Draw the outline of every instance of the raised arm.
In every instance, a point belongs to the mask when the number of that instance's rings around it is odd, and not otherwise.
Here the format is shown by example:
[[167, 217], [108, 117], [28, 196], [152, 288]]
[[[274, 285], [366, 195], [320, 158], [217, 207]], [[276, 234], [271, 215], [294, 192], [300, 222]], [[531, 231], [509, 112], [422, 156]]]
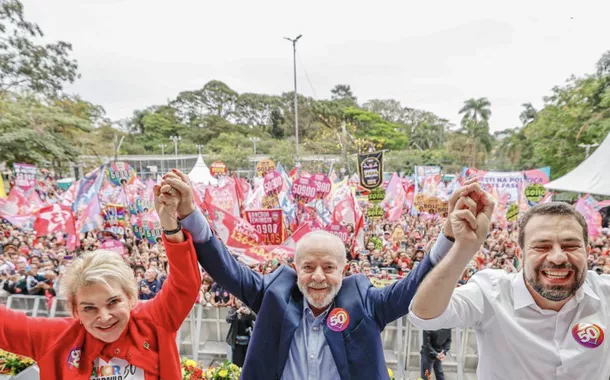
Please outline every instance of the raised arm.
[[216, 239], [213, 235], [207, 221], [199, 208], [195, 206], [192, 195], [192, 191], [188, 177], [179, 171], [175, 170], [166, 176], [165, 181], [182, 195], [182, 199], [178, 208], [178, 215], [184, 228], [192, 233], [194, 244], [197, 254], [197, 259], [206, 272], [218, 283], [256, 312], [259, 309], [266, 282], [273, 281], [279, 270], [270, 275], [266, 276], [252, 270], [235, 259], [220, 240]]
[[457, 283], [466, 266], [480, 247], [489, 232], [489, 225], [494, 206], [488, 195], [479, 189], [465, 196], [460, 197], [455, 210], [451, 213], [450, 217], [456, 242], [445, 258], [436, 266], [424, 280], [416, 293], [411, 306], [411, 313], [421, 320], [433, 319], [442, 315], [448, 306]]
[[177, 331], [192, 309], [197, 299], [202, 282], [197, 259], [190, 234], [181, 230], [175, 217], [180, 198], [178, 194], [168, 186], [155, 186], [155, 207], [159, 216], [164, 232], [162, 236], [169, 264], [169, 273], [162, 289], [155, 298], [141, 305], [142, 309], [148, 311], [155, 322], [170, 331]]

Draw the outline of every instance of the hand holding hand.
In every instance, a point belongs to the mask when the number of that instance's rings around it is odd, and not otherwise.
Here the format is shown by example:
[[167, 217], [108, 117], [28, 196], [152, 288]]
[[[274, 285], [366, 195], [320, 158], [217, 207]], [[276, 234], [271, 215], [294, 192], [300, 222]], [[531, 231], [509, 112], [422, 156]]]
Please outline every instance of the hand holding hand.
[[177, 228], [178, 224], [176, 219], [177, 209], [180, 202], [180, 197], [176, 190], [169, 185], [165, 184], [160, 185], [155, 185], [153, 189], [154, 195], [155, 208], [160, 219], [163, 229], [168, 230], [173, 230]]
[[193, 192], [190, 180], [187, 175], [174, 168], [171, 172], [165, 175], [162, 184], [166, 184], [177, 190], [180, 200], [177, 210], [178, 217], [182, 219], [191, 214], [196, 208]]
[[461, 197], [466, 196], [481, 189], [476, 179], [470, 179], [464, 183], [464, 185], [454, 192], [449, 199], [448, 204], [448, 213], [449, 217], [447, 218], [443, 227], [443, 233], [446, 237], [451, 238], [455, 238], [453, 231], [450, 215], [452, 214], [456, 207], [457, 202]]
[[474, 184], [474, 190], [467, 195], [461, 196], [455, 205], [455, 209], [450, 216], [452, 228], [457, 243], [463, 246], [467, 251], [473, 255], [480, 247], [486, 238], [489, 232], [491, 218], [495, 205], [489, 196], [480, 188], [478, 184]]

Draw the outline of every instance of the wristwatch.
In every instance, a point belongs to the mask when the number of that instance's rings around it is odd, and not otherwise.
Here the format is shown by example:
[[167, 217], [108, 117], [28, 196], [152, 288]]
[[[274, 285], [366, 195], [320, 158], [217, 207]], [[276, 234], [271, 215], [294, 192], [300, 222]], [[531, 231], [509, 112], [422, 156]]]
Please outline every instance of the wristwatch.
[[173, 235], [181, 231], [181, 225], [180, 221], [177, 221], [177, 228], [173, 230], [167, 230], [163, 229], [164, 234], [167, 236]]

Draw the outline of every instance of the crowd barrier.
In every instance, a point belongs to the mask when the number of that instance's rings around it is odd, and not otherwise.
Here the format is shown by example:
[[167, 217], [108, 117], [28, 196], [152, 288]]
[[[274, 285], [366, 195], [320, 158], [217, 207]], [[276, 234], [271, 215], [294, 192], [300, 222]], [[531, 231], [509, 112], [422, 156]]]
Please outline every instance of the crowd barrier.
[[[227, 308], [206, 307], [196, 304], [178, 332], [176, 341], [180, 354], [196, 361], [211, 358], [221, 360], [228, 355], [228, 346], [225, 341], [230, 326], [225, 319], [227, 315]], [[387, 364], [394, 370], [398, 378], [406, 379], [406, 371], [418, 371], [420, 364], [420, 351], [422, 340], [422, 333], [410, 323], [405, 316], [388, 325], [381, 335]], [[464, 380], [464, 372], [475, 372], [478, 360], [477, 349], [475, 334], [472, 330], [452, 329], [452, 346], [444, 365], [445, 372], [456, 372], [458, 380]], [[40, 296], [11, 295], [7, 297], [0, 296], [0, 304], [4, 304], [9, 308], [22, 311], [33, 317], [65, 317], [70, 315], [67, 308], [65, 299], [56, 296], [48, 308], [46, 297]]]

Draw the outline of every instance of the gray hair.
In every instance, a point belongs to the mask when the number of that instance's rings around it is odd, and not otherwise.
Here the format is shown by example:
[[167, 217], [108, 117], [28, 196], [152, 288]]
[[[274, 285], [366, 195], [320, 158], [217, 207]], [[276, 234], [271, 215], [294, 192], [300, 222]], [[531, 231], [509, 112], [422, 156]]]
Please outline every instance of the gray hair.
[[347, 263], [345, 246], [342, 240], [338, 237], [324, 230], [316, 230], [307, 234], [297, 242], [294, 257], [295, 263], [299, 261], [299, 257], [307, 246], [320, 241], [325, 241], [325, 247], [330, 251], [340, 256], [340, 263]]

